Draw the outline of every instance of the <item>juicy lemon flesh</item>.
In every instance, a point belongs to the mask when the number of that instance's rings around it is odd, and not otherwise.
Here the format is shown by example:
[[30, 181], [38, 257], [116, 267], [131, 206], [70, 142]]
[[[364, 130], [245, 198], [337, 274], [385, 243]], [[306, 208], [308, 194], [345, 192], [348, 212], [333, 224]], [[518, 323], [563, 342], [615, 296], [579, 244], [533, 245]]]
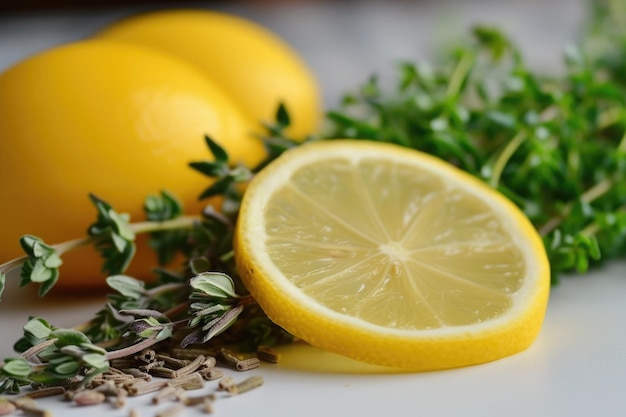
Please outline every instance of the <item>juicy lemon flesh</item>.
[[[360, 161], [356, 170], [349, 161], [334, 159], [295, 171], [290, 182], [276, 191], [265, 212], [268, 239], [266, 244], [271, 260], [293, 284], [328, 308], [381, 326], [413, 330], [470, 324], [497, 317], [512, 307], [511, 295], [521, 286], [525, 272], [523, 257], [519, 249], [510, 243], [512, 237], [483, 201], [441, 181], [429, 181], [427, 174], [412, 166], [369, 160]], [[291, 261], [296, 253], [299, 258], [298, 264]]]
[[542, 242], [526, 218], [507, 200], [477, 180], [429, 156], [389, 145], [343, 140], [301, 146], [265, 169], [247, 189], [239, 219], [235, 255], [243, 281], [269, 317], [292, 333], [315, 346], [367, 362], [422, 370], [455, 367], [491, 361], [526, 349], [538, 334], [545, 312], [549, 288], [549, 269]]

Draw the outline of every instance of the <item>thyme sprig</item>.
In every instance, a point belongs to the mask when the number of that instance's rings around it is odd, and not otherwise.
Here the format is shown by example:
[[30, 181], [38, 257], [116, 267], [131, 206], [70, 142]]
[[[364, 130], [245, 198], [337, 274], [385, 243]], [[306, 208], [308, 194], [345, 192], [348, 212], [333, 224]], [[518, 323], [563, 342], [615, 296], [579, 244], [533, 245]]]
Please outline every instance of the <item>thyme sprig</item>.
[[74, 378], [78, 375], [82, 376], [82, 383], [86, 384], [96, 375], [108, 369], [107, 353], [104, 349], [93, 344], [87, 336], [80, 332], [73, 329], [61, 329], [53, 326], [43, 319], [39, 318], [31, 318], [24, 327], [24, 333], [23, 342], [30, 346], [19, 357], [7, 359], [0, 369], [0, 392], [18, 393], [21, 386], [33, 383], [48, 385], [61, 384]]
[[[590, 266], [625, 252], [626, 189], [624, 185], [626, 162], [626, 81], [618, 68], [624, 68], [626, 31], [617, 18], [624, 15], [612, 9], [618, 2], [595, 1], [591, 27], [580, 46], [570, 46], [564, 50], [565, 75], [550, 78], [534, 71], [526, 64], [520, 50], [501, 31], [490, 27], [475, 27], [471, 44], [463, 44], [435, 67], [406, 61], [399, 66], [395, 88], [384, 90], [375, 76], [356, 91], [346, 95], [340, 108], [329, 113], [329, 126], [325, 139], [354, 138], [395, 143], [432, 154], [476, 176], [501, 192], [520, 207], [542, 235], [550, 260], [554, 283], [564, 273], [574, 271], [584, 273]], [[602, 44], [604, 53], [598, 54], [598, 44]]]
[[[107, 296], [107, 303], [92, 319], [71, 329], [57, 329], [41, 318], [31, 318], [24, 327], [24, 336], [13, 345], [20, 357], [6, 359], [0, 368], [0, 392], [18, 392], [23, 385], [35, 383], [46, 385], [62, 384], [70, 379], [84, 385], [108, 369], [111, 360], [129, 356], [170, 339], [178, 339], [181, 346], [205, 343], [226, 331], [238, 320], [245, 307], [255, 302], [236, 278], [232, 253], [233, 219], [209, 204], [199, 216], [184, 216], [182, 206], [174, 194], [164, 191], [158, 196], [148, 196], [144, 204], [147, 221], [132, 224], [127, 214], [119, 214], [105, 201], [93, 195], [88, 196], [96, 208], [97, 220], [89, 227], [87, 237], [50, 246], [39, 238], [27, 235], [20, 240], [26, 256], [0, 265], [2, 287], [9, 271], [21, 268], [22, 284], [41, 283], [39, 295], [44, 296], [57, 282], [63, 254], [76, 247], [92, 243], [99, 250], [103, 260], [103, 270], [111, 273], [105, 281], [113, 292]], [[219, 194], [228, 194], [232, 206], [242, 196], [237, 186], [253, 177], [252, 171], [242, 167], [231, 167], [226, 152], [207, 136], [206, 143], [216, 162], [198, 162], [190, 165], [212, 177], [218, 191], [211, 187], [200, 198], [205, 198]], [[142, 233], [150, 234], [150, 245], [159, 253], [159, 259], [165, 263], [180, 253], [186, 257], [185, 266], [181, 270], [156, 269], [157, 281], [150, 284], [124, 274], [135, 253], [135, 236]], [[248, 323], [254, 318], [267, 319], [257, 307], [246, 315]], [[228, 341], [232, 343], [244, 338], [233, 331]], [[255, 325], [246, 327], [239, 333], [244, 334]]]
[[[90, 198], [98, 212], [98, 220], [90, 226], [87, 236], [56, 244], [47, 244], [39, 237], [31, 235], [24, 235], [19, 242], [26, 255], [0, 264], [0, 298], [4, 290], [7, 274], [14, 270], [20, 270], [21, 286], [36, 283], [40, 284], [39, 295], [44, 296], [52, 289], [59, 277], [59, 268], [62, 264], [62, 255], [84, 245], [93, 245], [100, 250], [104, 260], [102, 270], [111, 274], [116, 274], [125, 271], [135, 254], [135, 235], [143, 233], [164, 234], [167, 230], [177, 234], [182, 230], [192, 229], [195, 223], [201, 220], [201, 216], [183, 216], [176, 212], [176, 216], [169, 219], [147, 221], [130, 224], [127, 214], [117, 214], [108, 203], [90, 194]], [[164, 238], [159, 243], [165, 247]], [[150, 201], [155, 199], [152, 195]]]
[[226, 330], [236, 321], [246, 305], [252, 301], [251, 296], [241, 297], [236, 292], [234, 282], [230, 276], [219, 272], [205, 272], [197, 275], [190, 280], [189, 284], [193, 290], [189, 298], [193, 302], [190, 306], [191, 319], [188, 324], [190, 328], [199, 328], [186, 336], [181, 343], [181, 347], [187, 347], [188, 345], [205, 343]]

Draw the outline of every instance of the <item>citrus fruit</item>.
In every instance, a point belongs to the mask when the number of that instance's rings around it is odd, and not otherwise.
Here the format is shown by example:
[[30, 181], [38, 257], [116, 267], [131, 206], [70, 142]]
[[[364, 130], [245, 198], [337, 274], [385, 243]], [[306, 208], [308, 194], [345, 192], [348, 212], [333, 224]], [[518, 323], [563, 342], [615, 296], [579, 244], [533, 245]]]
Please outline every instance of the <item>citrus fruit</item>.
[[[188, 167], [189, 162], [212, 158], [203, 136], [208, 135], [225, 147], [233, 160], [253, 166], [264, 158], [265, 152], [261, 142], [251, 134], [258, 124], [246, 118], [236, 104], [194, 67], [174, 57], [152, 49], [102, 40], [88, 40], [54, 48], [26, 59], [0, 75], [0, 124], [3, 136], [0, 142], [0, 186], [3, 202], [0, 206], [0, 258], [3, 262], [21, 254], [17, 238], [26, 233], [37, 235], [50, 244], [85, 236], [88, 226], [96, 220], [96, 210], [89, 201], [88, 192], [110, 203], [116, 211], [129, 213], [132, 220], [143, 220], [142, 203], [148, 195], [167, 190], [178, 196], [189, 213], [199, 213], [200, 207], [197, 197], [210, 180]], [[102, 276], [97, 274], [102, 261], [81, 249], [77, 254], [69, 253], [64, 259], [59, 284], [80, 287], [103, 286]], [[143, 269], [142, 276], [150, 273]]]
[[231, 96], [256, 121], [273, 121], [278, 105], [281, 101], [285, 103], [291, 117], [292, 125], [288, 132], [298, 138], [315, 132], [321, 116], [320, 97], [317, 81], [304, 61], [290, 45], [268, 29], [252, 21], [230, 14], [205, 10], [182, 9], [150, 12], [130, 17], [117, 22], [97, 33], [97, 37], [139, 44], [155, 48], [177, 56], [193, 64]]
[[243, 200], [237, 226], [235, 252], [238, 270], [248, 290], [271, 320], [311, 345], [369, 363], [420, 370], [444, 369], [492, 361], [525, 350], [538, 335], [545, 313], [549, 291], [549, 266], [542, 241], [525, 216], [512, 203], [475, 178], [434, 157], [395, 145], [353, 140], [319, 141], [288, 150], [251, 181]]

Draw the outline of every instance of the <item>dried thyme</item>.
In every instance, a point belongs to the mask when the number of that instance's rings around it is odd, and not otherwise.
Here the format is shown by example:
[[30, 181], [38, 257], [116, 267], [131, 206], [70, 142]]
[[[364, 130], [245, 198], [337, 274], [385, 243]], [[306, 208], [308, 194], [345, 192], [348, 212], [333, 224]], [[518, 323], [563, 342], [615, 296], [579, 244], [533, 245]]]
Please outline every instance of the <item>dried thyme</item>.
[[248, 378], [243, 381], [230, 386], [226, 389], [229, 393], [235, 395], [244, 393], [261, 386], [265, 383], [261, 376], [253, 376]]

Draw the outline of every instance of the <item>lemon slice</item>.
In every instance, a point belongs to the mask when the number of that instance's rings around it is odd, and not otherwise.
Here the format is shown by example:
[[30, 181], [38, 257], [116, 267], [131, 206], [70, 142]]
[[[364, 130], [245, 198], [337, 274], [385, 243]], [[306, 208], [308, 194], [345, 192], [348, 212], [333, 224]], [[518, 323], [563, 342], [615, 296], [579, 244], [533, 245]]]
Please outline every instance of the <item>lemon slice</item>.
[[395, 145], [355, 140], [316, 141], [287, 151], [254, 178], [245, 193], [238, 220], [235, 244], [237, 268], [245, 285], [272, 321], [313, 346], [373, 364], [424, 370], [451, 368], [496, 360], [526, 349], [536, 338], [544, 318], [550, 287], [549, 266], [543, 243], [531, 224], [515, 205], [477, 179], [432, 156]]

